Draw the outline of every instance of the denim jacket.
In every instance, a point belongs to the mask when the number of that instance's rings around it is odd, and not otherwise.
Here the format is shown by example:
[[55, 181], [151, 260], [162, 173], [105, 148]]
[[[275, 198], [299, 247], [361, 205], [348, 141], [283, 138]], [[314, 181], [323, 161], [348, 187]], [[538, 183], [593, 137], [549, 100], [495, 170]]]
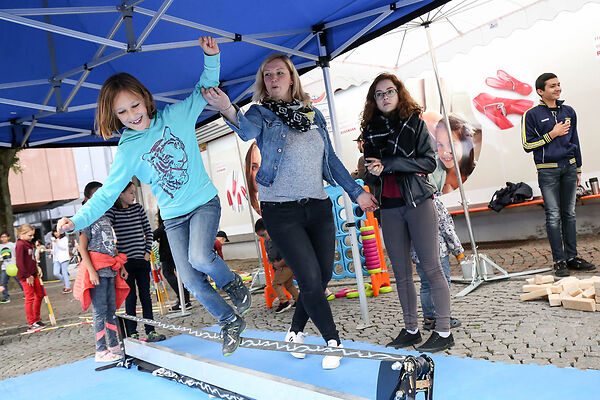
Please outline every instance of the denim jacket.
[[[225, 119], [225, 121], [239, 136], [244, 141], [255, 139], [260, 150], [262, 159], [260, 168], [256, 176], [256, 182], [264, 186], [271, 186], [275, 180], [285, 147], [286, 139], [289, 132], [289, 127], [271, 111], [261, 106], [254, 105], [244, 114], [238, 109], [238, 128]], [[341, 185], [353, 201], [365, 190], [354, 181], [344, 166], [334, 152], [327, 130], [325, 120], [319, 109], [315, 109], [315, 118], [314, 122], [325, 143], [323, 163], [323, 179], [333, 186]]]

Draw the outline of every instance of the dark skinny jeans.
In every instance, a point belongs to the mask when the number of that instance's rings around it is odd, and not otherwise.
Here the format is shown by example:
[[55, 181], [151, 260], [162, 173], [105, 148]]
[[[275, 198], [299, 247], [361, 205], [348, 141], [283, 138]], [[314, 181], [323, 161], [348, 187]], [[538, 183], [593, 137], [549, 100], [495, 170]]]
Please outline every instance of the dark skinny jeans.
[[[153, 319], [152, 302], [150, 292], [150, 274], [151, 272], [150, 263], [144, 259], [130, 259], [124, 264], [125, 268], [128, 273], [128, 277], [126, 281], [130, 288], [130, 291], [125, 301], [126, 311], [127, 315], [135, 316], [137, 304], [136, 285], [138, 290], [142, 311], [143, 318], [149, 319]], [[125, 322], [127, 331], [129, 336], [137, 332], [137, 324], [135, 321], [127, 320]], [[145, 325], [145, 332], [147, 334], [155, 330], [153, 326], [149, 325]]]
[[281, 203], [261, 202], [261, 212], [267, 230], [271, 238], [280, 251], [287, 264], [292, 270], [297, 281], [300, 292], [290, 330], [297, 333], [303, 331], [310, 317], [326, 342], [334, 338], [339, 344], [339, 337], [329, 304], [324, 292], [332, 276], [335, 244], [335, 227], [334, 227], [331, 201], [327, 198], [323, 200], [311, 199], [306, 202], [285, 202]]

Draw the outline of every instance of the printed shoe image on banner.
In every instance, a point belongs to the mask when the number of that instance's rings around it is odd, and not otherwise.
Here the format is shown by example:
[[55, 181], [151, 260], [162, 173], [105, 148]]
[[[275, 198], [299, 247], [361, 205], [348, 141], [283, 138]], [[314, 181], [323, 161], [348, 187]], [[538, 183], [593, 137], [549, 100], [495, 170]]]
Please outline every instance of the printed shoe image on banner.
[[518, 80], [502, 70], [497, 70], [497, 78], [491, 77], [486, 78], [485, 82], [489, 86], [493, 88], [513, 91], [524, 96], [529, 95], [532, 91], [531, 85], [522, 82]]
[[486, 93], [481, 93], [473, 99], [473, 103], [476, 109], [487, 117], [493, 122], [502, 130], [510, 128], [514, 126], [507, 118], [507, 114], [518, 114], [523, 115], [523, 113], [533, 106], [534, 102], [530, 100], [522, 99], [513, 99], [496, 97]]
[[227, 183], [227, 189], [226, 193], [227, 201], [228, 205], [232, 208], [233, 211], [240, 213], [244, 210], [245, 204], [248, 200], [247, 195], [247, 191], [242, 180], [240, 182], [238, 177], [242, 174], [237, 171], [232, 171], [228, 174]]

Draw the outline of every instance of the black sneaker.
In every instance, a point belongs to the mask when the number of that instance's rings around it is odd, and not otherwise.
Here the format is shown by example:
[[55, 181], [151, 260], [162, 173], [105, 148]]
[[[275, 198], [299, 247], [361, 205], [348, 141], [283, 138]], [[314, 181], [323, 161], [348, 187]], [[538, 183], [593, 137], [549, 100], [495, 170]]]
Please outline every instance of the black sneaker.
[[224, 356], [228, 356], [234, 353], [238, 347], [240, 342], [240, 336], [242, 332], [246, 329], [246, 323], [242, 317], [236, 315], [236, 318], [232, 322], [226, 323], [222, 326], [221, 331], [221, 338], [223, 339], [222, 352]]
[[558, 277], [565, 277], [570, 276], [570, 273], [568, 269], [566, 261], [560, 261], [554, 264], [554, 275]]
[[399, 348], [405, 347], [419, 343], [423, 340], [419, 331], [413, 334], [409, 333], [406, 329], [403, 328], [395, 339], [391, 342], [386, 345], [386, 347], [390, 347]]
[[40, 320], [39, 322], [38, 320], [36, 324], [39, 326], [44, 327], [47, 325]]
[[180, 311], [181, 309], [180, 303], [179, 302], [177, 303], [170, 308], [169, 307], [169, 311]]
[[291, 302], [290, 301], [286, 301], [288, 302], [282, 303], [280, 302], [276, 310], [275, 309], [275, 313], [280, 313], [285, 311], [291, 308], [292, 306]]
[[579, 257], [575, 257], [568, 260], [567, 260], [566, 264], [568, 269], [576, 270], [581, 271], [587, 271], [594, 270], [596, 269], [595, 265], [590, 263], [583, 259]]
[[162, 334], [158, 334], [156, 331], [152, 331], [146, 335], [147, 337], [146, 341], [149, 342], [157, 342], [162, 341], [166, 339], [166, 336]]
[[6, 299], [2, 299], [0, 302], [0, 304], [3, 304], [10, 303], [11, 299], [10, 301], [10, 298], [4, 298]]
[[249, 309], [251, 305], [252, 301], [251, 294], [244, 284], [241, 278], [238, 274], [234, 273], [234, 280], [229, 283], [222, 288], [229, 296], [231, 300], [234, 304], [237, 310], [240, 315], [244, 315]]
[[454, 341], [452, 333], [446, 338], [442, 338], [438, 333], [434, 331], [427, 341], [422, 345], [416, 348], [417, 351], [422, 352], [426, 352], [433, 353], [448, 349], [454, 346]]
[[435, 319], [433, 319], [425, 318], [423, 324], [423, 329], [430, 331], [434, 329], [435, 325]]

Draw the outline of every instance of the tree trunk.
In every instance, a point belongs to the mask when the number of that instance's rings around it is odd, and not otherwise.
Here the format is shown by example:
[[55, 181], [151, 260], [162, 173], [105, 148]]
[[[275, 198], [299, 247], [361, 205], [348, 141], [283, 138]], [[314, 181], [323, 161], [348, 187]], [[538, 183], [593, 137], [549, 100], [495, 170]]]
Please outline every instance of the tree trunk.
[[15, 240], [13, 233], [13, 227], [14, 219], [12, 209], [11, 199], [8, 181], [9, 173], [11, 169], [18, 161], [17, 153], [19, 149], [6, 149], [0, 149], [0, 231], [6, 231], [10, 233], [12, 239]]

